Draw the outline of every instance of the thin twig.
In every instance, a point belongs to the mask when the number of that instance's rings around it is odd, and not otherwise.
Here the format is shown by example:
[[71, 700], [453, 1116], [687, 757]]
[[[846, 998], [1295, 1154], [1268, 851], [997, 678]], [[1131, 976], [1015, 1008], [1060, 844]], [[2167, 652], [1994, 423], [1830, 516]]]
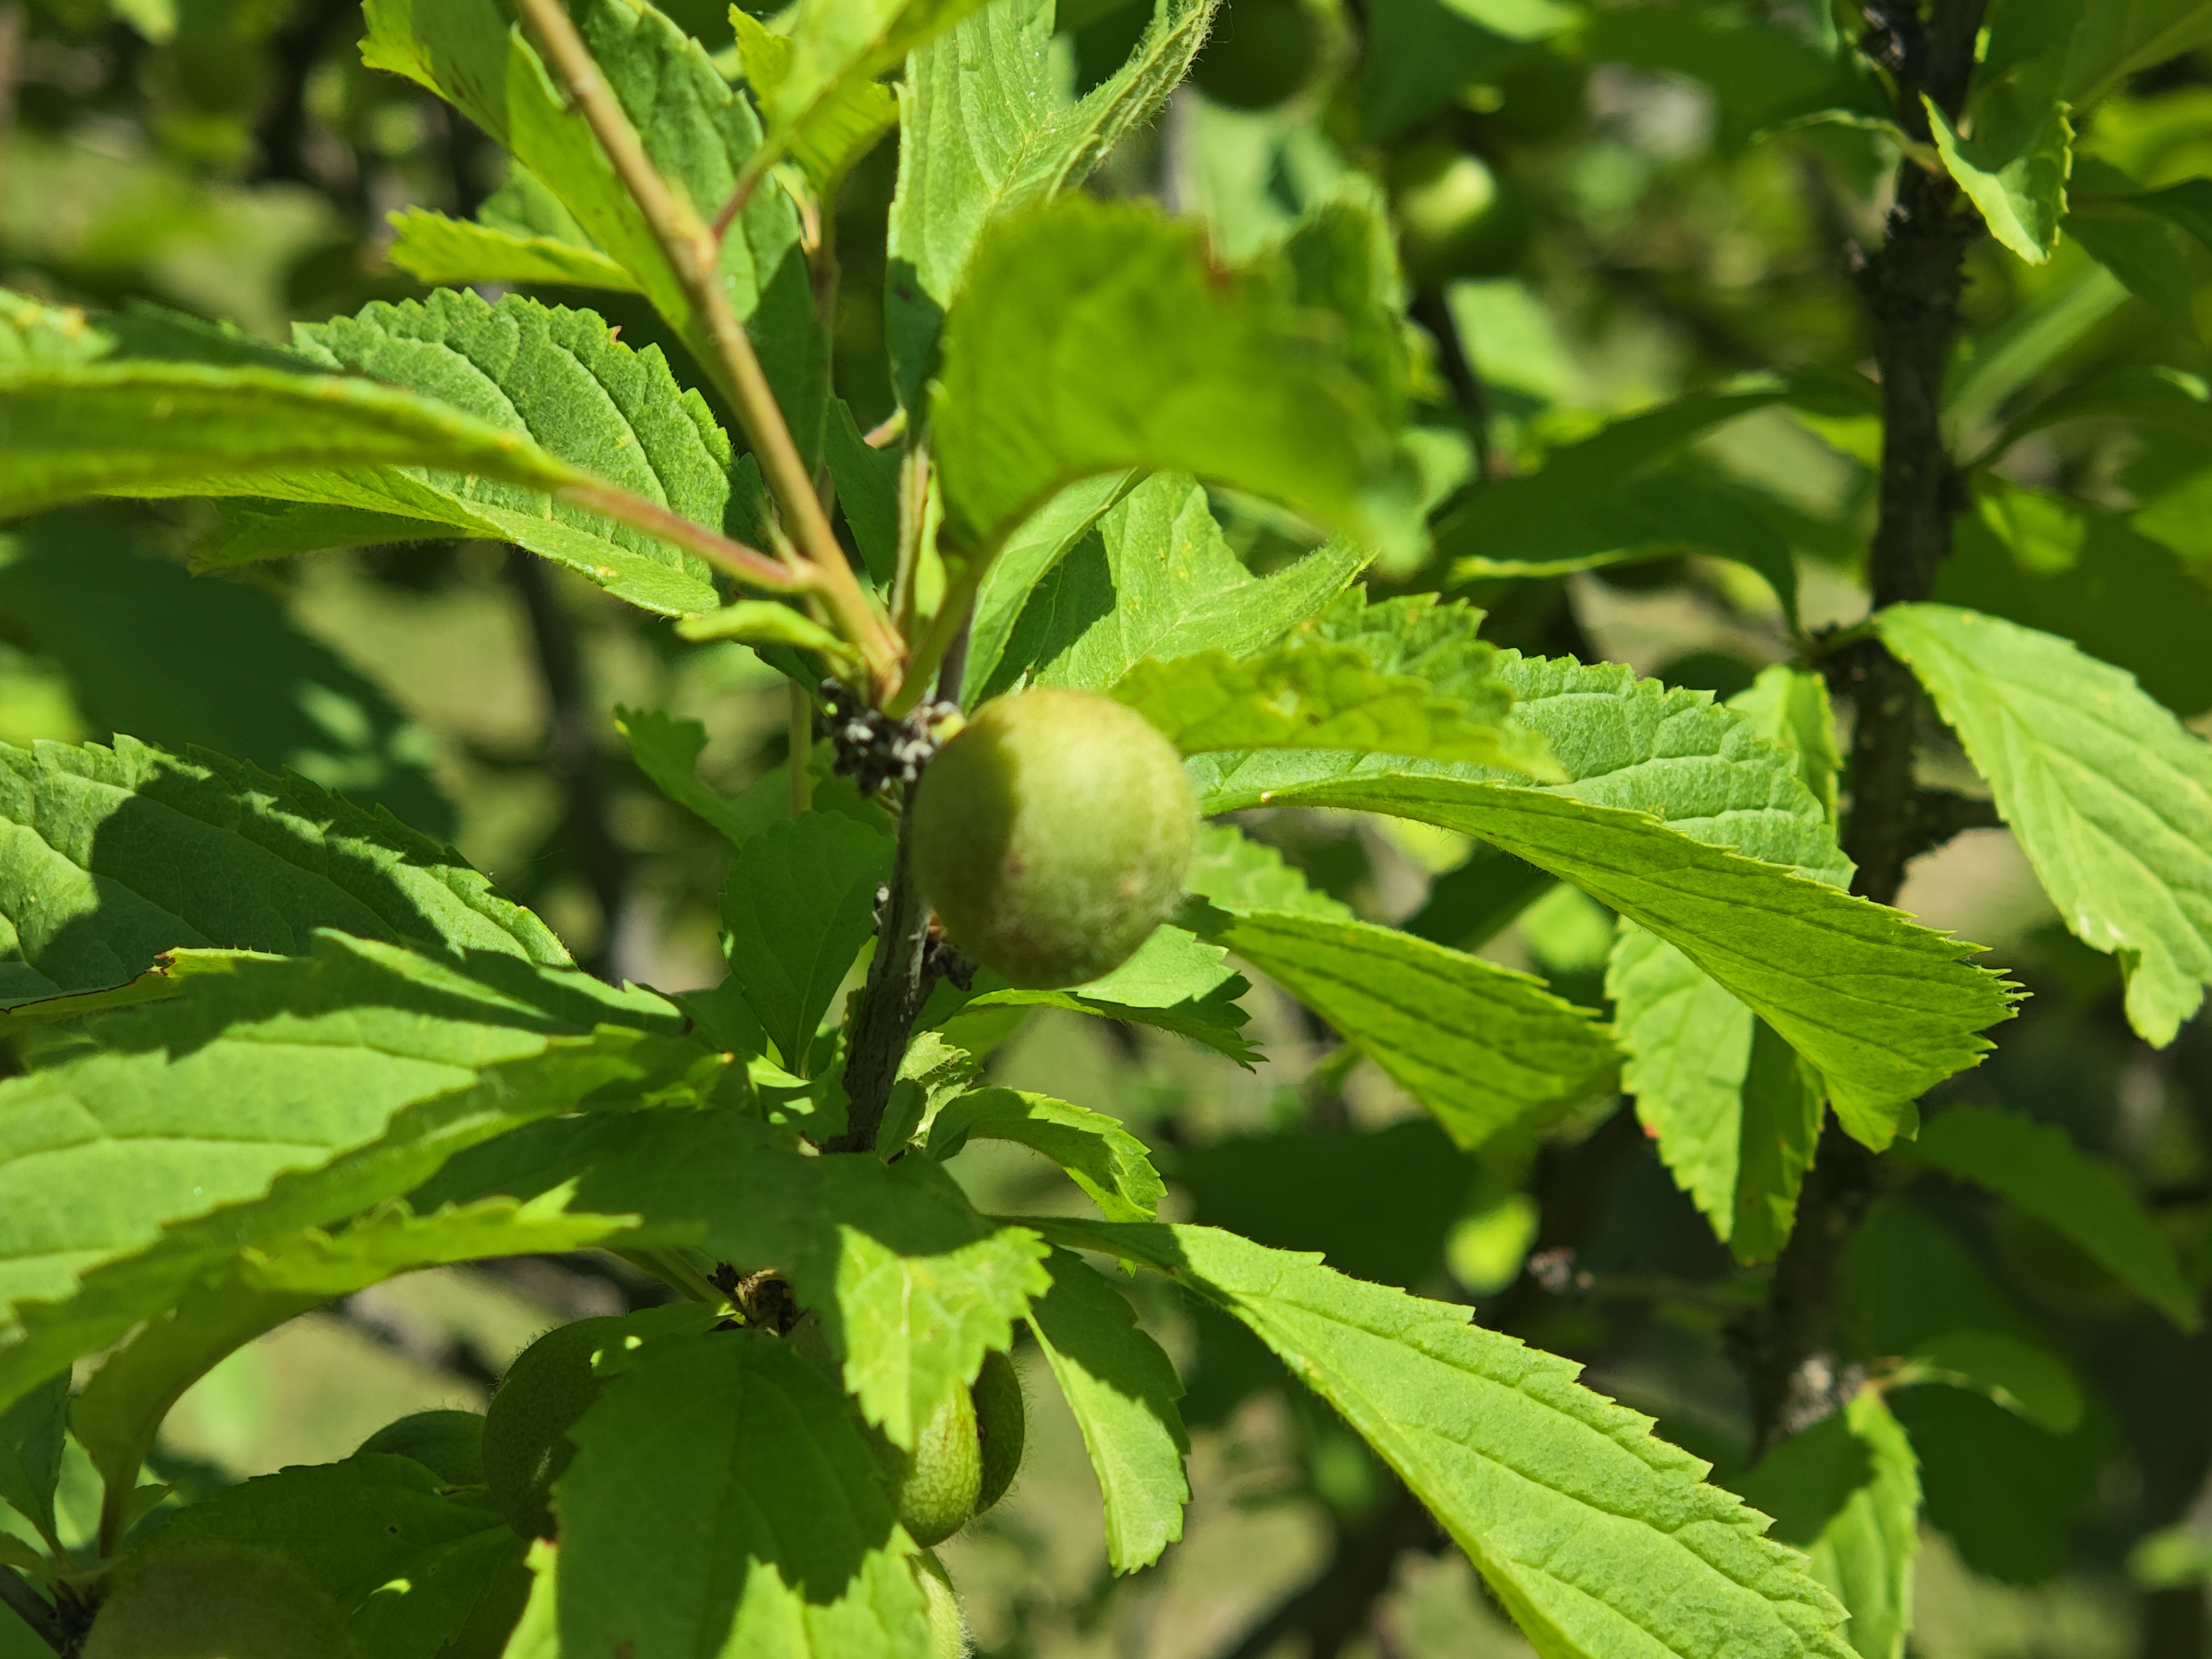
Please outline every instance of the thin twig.
[[0, 1566], [0, 1601], [15, 1613], [40, 1640], [60, 1655], [69, 1651], [68, 1639], [56, 1610], [21, 1575], [10, 1567]]
[[744, 432], [781, 514], [806, 556], [809, 574], [842, 633], [859, 650], [878, 696], [897, 685], [902, 644], [875, 613], [843, 553], [749, 337], [732, 307], [720, 273], [720, 243], [692, 206], [672, 191], [654, 167], [624, 111], [608, 87], [561, 0], [516, 0], [516, 5], [572, 103], [588, 123], [626, 191], [638, 205], [714, 350], [708, 361]]
[[988, 562], [981, 558], [969, 557], [953, 571], [939, 608], [913, 654], [905, 682], [896, 696], [885, 704], [884, 713], [901, 718], [918, 705], [930, 681], [957, 639], [963, 638], [971, 621], [974, 605]]
[[809, 590], [812, 586], [804, 568], [797, 571], [751, 548], [702, 526], [660, 505], [614, 486], [593, 483], [573, 484], [560, 490], [560, 497], [671, 541], [698, 554], [740, 581], [772, 592], [790, 592]]

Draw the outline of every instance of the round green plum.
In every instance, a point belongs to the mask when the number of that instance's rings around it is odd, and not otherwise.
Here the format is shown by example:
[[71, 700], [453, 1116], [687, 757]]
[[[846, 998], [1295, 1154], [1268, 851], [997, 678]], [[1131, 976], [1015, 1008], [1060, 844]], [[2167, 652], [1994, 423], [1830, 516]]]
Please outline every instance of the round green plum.
[[968, 1389], [957, 1389], [925, 1424], [911, 1454], [886, 1443], [884, 1462], [900, 1522], [915, 1541], [927, 1547], [953, 1535], [974, 1513], [981, 1482], [981, 1461], [974, 1403]]
[[184, 1547], [155, 1553], [135, 1571], [126, 1566], [88, 1631], [80, 1659], [346, 1659], [352, 1652], [340, 1612], [331, 1599], [287, 1563], [274, 1557], [243, 1549], [212, 1547]]
[[911, 806], [910, 842], [915, 878], [956, 946], [1019, 988], [1060, 988], [1095, 980], [1125, 962], [1179, 903], [1196, 835], [1196, 803], [1176, 749], [1139, 714], [1102, 695], [1041, 688], [988, 701], [927, 767]]
[[981, 1515], [995, 1506], [1011, 1486], [1021, 1464], [1025, 1443], [1025, 1402], [1018, 1375], [1008, 1354], [994, 1350], [986, 1353], [981, 1370], [971, 1389], [981, 1450], [981, 1484], [973, 1514]]

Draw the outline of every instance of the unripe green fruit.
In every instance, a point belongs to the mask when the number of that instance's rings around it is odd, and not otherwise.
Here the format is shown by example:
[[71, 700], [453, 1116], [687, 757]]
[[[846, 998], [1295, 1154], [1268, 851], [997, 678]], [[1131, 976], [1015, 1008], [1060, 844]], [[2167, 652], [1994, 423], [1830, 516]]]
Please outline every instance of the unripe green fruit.
[[1526, 251], [1533, 228], [1533, 214], [1523, 191], [1510, 179], [1498, 176], [1480, 158], [1438, 140], [1410, 147], [1392, 166], [1391, 187], [1407, 269], [1416, 283], [1426, 287], [1456, 278], [1495, 276], [1514, 269]]
[[1291, 97], [1312, 78], [1319, 48], [1315, 25], [1297, 0], [1232, 0], [1224, 8], [1192, 70], [1193, 80], [1212, 100], [1235, 109], [1267, 109]]
[[196, 1547], [155, 1553], [139, 1571], [123, 1578], [101, 1608], [82, 1650], [82, 1659], [348, 1659], [352, 1652], [338, 1609], [331, 1599], [283, 1560], [234, 1547]]
[[986, 1353], [981, 1369], [971, 1389], [981, 1451], [981, 1484], [973, 1513], [980, 1515], [995, 1506], [1011, 1485], [1022, 1461], [1025, 1438], [1025, 1407], [1019, 1376], [1007, 1354], [994, 1350]]
[[966, 1659], [971, 1650], [957, 1593], [944, 1566], [932, 1550], [923, 1549], [914, 1559], [915, 1573], [926, 1596], [932, 1659]]
[[956, 946], [1024, 988], [1054, 988], [1088, 982], [1124, 963], [1178, 904], [1195, 838], [1196, 804], [1176, 749], [1139, 713], [1098, 694], [1044, 688], [988, 701], [931, 763], [922, 778], [909, 816], [915, 875]]
[[377, 1431], [359, 1446], [357, 1453], [384, 1453], [406, 1456], [432, 1470], [451, 1486], [484, 1485], [484, 1417], [477, 1413], [449, 1409], [428, 1411], [402, 1418]]
[[493, 1501], [522, 1536], [553, 1537], [555, 1529], [550, 1506], [550, 1487], [567, 1468], [575, 1449], [567, 1432], [598, 1398], [602, 1384], [591, 1366], [593, 1352], [611, 1337], [621, 1321], [593, 1317], [560, 1327], [541, 1337], [516, 1358], [491, 1399], [482, 1434], [484, 1474]]
[[968, 1389], [957, 1388], [923, 1426], [913, 1453], [890, 1447], [885, 1464], [899, 1520], [915, 1543], [932, 1546], [957, 1532], [974, 1513], [981, 1482], [981, 1462], [974, 1403]]

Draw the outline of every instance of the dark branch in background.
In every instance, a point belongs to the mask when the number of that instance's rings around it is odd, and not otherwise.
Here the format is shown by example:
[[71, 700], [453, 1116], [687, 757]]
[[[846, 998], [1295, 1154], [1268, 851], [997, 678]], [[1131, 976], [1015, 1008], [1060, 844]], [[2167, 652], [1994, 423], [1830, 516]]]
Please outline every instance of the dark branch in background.
[[1473, 442], [1478, 479], [1486, 481], [1501, 476], [1504, 467], [1492, 443], [1492, 411], [1486, 386], [1474, 364], [1445, 295], [1439, 290], [1426, 288], [1415, 294], [1409, 307], [1410, 316], [1437, 342], [1440, 370], [1457, 402]]
[[28, 22], [27, 10], [20, 0], [0, 7], [0, 200], [6, 200], [9, 163], [15, 125], [17, 86], [22, 73], [22, 58]]
[[567, 839], [575, 867], [598, 902], [605, 924], [597, 948], [584, 964], [590, 972], [604, 975], [614, 956], [629, 872], [629, 854], [614, 837], [608, 821], [606, 784], [600, 768], [574, 634], [538, 559], [526, 551], [511, 550], [507, 566], [507, 575], [524, 602], [549, 706], [549, 765], [565, 793]]
[[[1960, 488], [1941, 427], [1942, 379], [1957, 321], [1966, 247], [1981, 228], [1949, 178], [1908, 157], [1901, 161], [1884, 244], [1861, 267], [1857, 279], [1872, 324], [1882, 385], [1884, 425], [1880, 519], [1869, 556], [1874, 607], [1925, 599], [1948, 551]], [[1801, 1196], [1796, 1226], [1778, 1261], [1767, 1310], [1742, 1332], [1760, 1452], [1836, 1408], [1845, 1382], [1835, 1351], [1841, 1253], [1875, 1193], [1875, 1158], [1830, 1123]], [[1922, 697], [1911, 673], [1875, 641], [1855, 647], [1838, 666], [1856, 704], [1845, 847], [1858, 867], [1852, 890], [1886, 904], [1895, 901], [1909, 860], [1929, 845], [1932, 816], [1914, 779], [1914, 749]], [[1863, 49], [1890, 70], [1897, 86], [1897, 119], [1923, 143], [1929, 137], [1923, 93], [1954, 118], [1964, 105], [1985, 0], [1936, 0], [1924, 24], [1914, 0], [1875, 0], [1867, 7]]]
[[15, 1612], [40, 1640], [61, 1655], [68, 1653], [70, 1647], [61, 1620], [53, 1607], [14, 1569], [0, 1565], [0, 1601]]
[[315, 0], [300, 17], [276, 37], [273, 55], [276, 82], [256, 131], [262, 159], [260, 179], [297, 181], [328, 190], [330, 182], [313, 174], [303, 148], [307, 131], [306, 97], [307, 82], [316, 62], [337, 25], [349, 15], [359, 15], [356, 0]]

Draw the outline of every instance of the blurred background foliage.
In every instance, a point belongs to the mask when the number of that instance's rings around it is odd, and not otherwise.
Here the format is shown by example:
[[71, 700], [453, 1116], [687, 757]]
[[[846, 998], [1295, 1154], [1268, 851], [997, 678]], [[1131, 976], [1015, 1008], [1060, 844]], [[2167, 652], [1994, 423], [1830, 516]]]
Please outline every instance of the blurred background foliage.
[[[1870, 349], [1852, 268], [1879, 229], [1896, 150], [1871, 126], [1802, 116], [1869, 106], [1839, 67], [1825, 0], [1571, 5], [1554, 0], [1229, 0], [1191, 84], [1095, 186], [1205, 216], [1229, 258], [1261, 246], [1353, 171], [1388, 192], [1420, 326], [1409, 372], [1431, 497], [1470, 499], [1623, 413], [1751, 374], [1861, 368]], [[368, 549], [194, 579], [182, 562], [204, 508], [167, 502], [56, 514], [0, 539], [0, 739], [194, 741], [342, 789], [444, 837], [550, 921], [594, 970], [676, 990], [716, 982], [725, 842], [652, 790], [630, 761], [616, 708], [659, 708], [704, 723], [703, 776], [771, 816], [785, 797], [786, 701], [778, 677], [738, 645], [697, 645], [526, 556], [480, 544]], [[1731, 1336], [1766, 1270], [1734, 1267], [1618, 1101], [1476, 1161], [1264, 982], [1247, 1000], [1269, 1060], [1251, 1073], [1162, 1036], [1045, 1012], [999, 1032], [994, 1076], [1120, 1111], [1174, 1177], [1176, 1208], [1376, 1279], [1480, 1304], [1483, 1321], [1587, 1363], [1590, 1378], [1734, 1478], [1747, 1463], [1750, 1413]], [[498, 152], [416, 88], [361, 67], [352, 0], [10, 0], [0, 4], [0, 284], [104, 308], [147, 296], [263, 332], [422, 291], [386, 260], [388, 214], [413, 204], [466, 214], [501, 182]], [[1847, 1320], [1862, 1363], [1960, 1327], [2019, 1333], [2064, 1358], [2087, 1405], [2065, 1436], [1942, 1388], [1893, 1395], [1921, 1454], [1927, 1501], [1914, 1650], [1929, 1659], [2203, 1656], [2212, 1540], [2212, 1337], [2182, 1337], [2045, 1224], [1929, 1175], [1885, 1192], [1849, 1255]], [[1012, 1656], [1499, 1656], [1528, 1651], [1392, 1478], [1228, 1322], [1160, 1299], [1148, 1311], [1190, 1382], [1198, 1498], [1186, 1547], [1133, 1581], [1105, 1577], [1091, 1475], [1053, 1389], [1032, 1388], [1034, 1451], [1013, 1499], [945, 1550], [985, 1651]], [[1976, 489], [1937, 595], [2074, 637], [2212, 735], [2212, 502], [2199, 453], [2147, 428], [2086, 419], [2031, 434]], [[2200, 1290], [2212, 1275], [2212, 1034], [2202, 1019], [2162, 1053], [2128, 1033], [2117, 969], [2059, 927], [2005, 830], [1972, 830], [1913, 866], [1903, 908], [1978, 939], [2036, 994], [1995, 1056], [1944, 1091], [2042, 1118], [2130, 1171]], [[376, 1425], [430, 1404], [471, 1403], [538, 1330], [652, 1295], [611, 1260], [521, 1261], [400, 1279], [288, 1327], [219, 1367], [179, 1408], [159, 1467], [190, 1489], [347, 1452]], [[1966, 454], [2046, 387], [2109, 367], [2202, 387], [2212, 268], [2195, 245], [2130, 225], [2132, 254], [2066, 241], [2040, 269], [1977, 246], [1950, 406]], [[1744, 564], [1665, 538], [1607, 568], [1533, 575], [1455, 556], [1448, 534], [1435, 563], [1381, 581], [1462, 593], [1492, 609], [1493, 637], [1732, 695], [1790, 650], [1777, 592]], [[1422, 825], [1307, 812], [1250, 825], [1359, 912], [1536, 970], [1569, 997], [1600, 1006], [1612, 920], [1595, 902]], [[1734, 506], [1727, 535], [1787, 550], [1807, 626], [1860, 615], [1878, 424], [1847, 398], [1832, 409], [1754, 407], [1682, 445], [1666, 471]], [[2212, 56], [2150, 70], [2097, 110], [2081, 154], [2153, 186], [2212, 172]], [[865, 427], [890, 413], [880, 296], [895, 137], [860, 166], [840, 203], [839, 388]], [[1117, 66], [1151, 12], [1146, 0], [1062, 0], [1055, 53], [1079, 88]], [[1054, 1203], [1058, 1183], [1019, 1149], [977, 1149], [958, 1168], [988, 1206]], [[1216, 499], [1238, 554], [1264, 570], [1304, 550], [1300, 530], [1259, 503]], [[549, 290], [543, 299], [593, 306], [703, 386], [641, 302]], [[714, 0], [664, 0], [664, 9], [722, 51], [732, 29]], [[96, 1500], [80, 1457], [64, 1496], [81, 1528]]]

